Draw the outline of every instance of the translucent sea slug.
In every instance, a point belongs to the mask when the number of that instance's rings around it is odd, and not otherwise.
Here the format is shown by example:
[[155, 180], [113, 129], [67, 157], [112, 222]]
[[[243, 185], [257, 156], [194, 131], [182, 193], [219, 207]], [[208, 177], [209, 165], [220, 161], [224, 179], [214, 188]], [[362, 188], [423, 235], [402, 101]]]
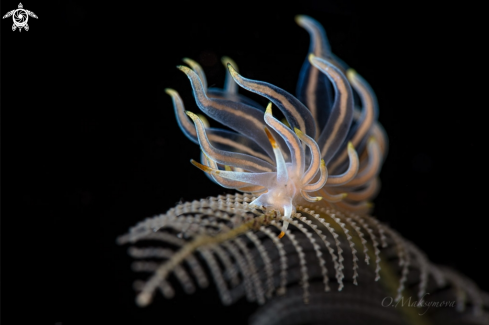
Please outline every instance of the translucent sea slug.
[[[189, 77], [197, 106], [209, 117], [233, 130], [211, 128], [204, 117], [185, 110], [183, 102], [176, 90], [165, 90], [172, 98], [177, 120], [184, 134], [202, 148], [200, 163], [192, 160], [192, 164], [204, 171], [213, 182], [244, 193], [179, 204], [164, 214], [143, 221], [119, 238], [119, 243], [162, 242], [164, 247], [131, 247], [129, 253], [138, 260], [132, 267], [137, 271], [153, 273], [148, 280], [137, 284], [138, 293], [137, 302], [141, 307], [149, 304], [157, 287], [167, 297], [173, 296], [174, 290], [167, 278], [172, 272], [188, 294], [196, 290], [189, 271], [199, 286], [205, 287], [209, 282], [200, 262], [207, 264], [224, 304], [229, 304], [244, 295], [250, 300], [262, 304], [275, 293], [281, 295], [299, 285], [302, 290], [302, 301], [320, 305], [325, 291], [330, 291], [330, 276], [336, 279], [338, 291], [372, 277], [376, 281], [385, 276], [384, 284], [398, 302], [409, 283], [416, 282], [408, 277], [409, 272], [417, 274], [417, 296], [421, 305], [429, 288], [448, 288], [447, 296], [456, 298], [462, 311], [467, 303], [474, 307], [472, 315], [487, 317], [484, 307], [489, 299], [468, 280], [450, 270], [432, 265], [416, 247], [368, 214], [371, 209], [370, 201], [379, 189], [378, 175], [387, 151], [387, 137], [377, 120], [378, 110], [375, 94], [365, 80], [331, 52], [323, 29], [319, 23], [307, 16], [298, 16], [296, 22], [308, 31], [311, 37], [310, 53], [303, 64], [297, 88], [297, 98], [281, 88], [263, 81], [251, 80], [240, 75], [236, 64], [230, 58], [222, 58], [228, 70], [224, 89], [208, 88], [205, 74], [198, 63], [190, 59], [183, 59], [188, 66], [177, 67]], [[266, 109], [251, 99], [238, 94], [238, 86], [267, 98], [269, 103]], [[266, 308], [253, 319], [255, 323], [271, 324], [280, 321], [280, 316], [269, 321]], [[385, 320], [392, 316], [392, 310], [380, 307], [373, 320]], [[273, 115], [271, 107], [277, 107], [286, 119], [281, 121]], [[365, 265], [360, 265], [359, 254], [364, 256]], [[273, 300], [269, 304], [281, 305], [281, 300]], [[381, 260], [396, 261], [387, 264]]]
[[[324, 41], [316, 39], [322, 32], [309, 19], [301, 18], [297, 21], [309, 30], [315, 41], [308, 59], [304, 65], [298, 91], [301, 95], [299, 100], [282, 89], [268, 83], [244, 78], [236, 70], [231, 63], [227, 63], [230, 75], [239, 86], [265, 97], [271, 101], [264, 114], [258, 105], [254, 104], [233, 92], [235, 88], [228, 86], [224, 91], [206, 90], [205, 76], [197, 62], [186, 59], [193, 70], [183, 66], [178, 67], [190, 78], [197, 105], [208, 115], [239, 133], [233, 133], [218, 129], [206, 131], [205, 125], [196, 114], [186, 112], [195, 123], [195, 128], [184, 115], [183, 105], [176, 91], [168, 89], [168, 93], [173, 97], [177, 118], [182, 129], [189, 138], [200, 145], [203, 152], [202, 164], [192, 161], [194, 165], [209, 173], [215, 182], [225, 187], [255, 194], [259, 197], [250, 204], [260, 207], [268, 207], [281, 212], [285, 218], [283, 231], [287, 229], [287, 225], [301, 200], [315, 202], [323, 199], [354, 211], [365, 211], [368, 207], [366, 200], [372, 198], [376, 191], [378, 174], [385, 149], [385, 136], [376, 120], [377, 108], [375, 96], [368, 84], [354, 70], [339, 64], [325, 48]], [[271, 116], [273, 102], [285, 116], [288, 126]], [[350, 83], [360, 96], [362, 108], [354, 114], [353, 94]], [[334, 88], [334, 101], [326, 100], [318, 94], [331, 92], [327, 86]], [[328, 117], [322, 120], [315, 116], [320, 111]], [[316, 108], [311, 112], [302, 102]], [[355, 146], [361, 154], [359, 160]], [[221, 147], [225, 143], [228, 151]], [[228, 77], [228, 83], [234, 82]], [[346, 71], [347, 78], [342, 71]]]

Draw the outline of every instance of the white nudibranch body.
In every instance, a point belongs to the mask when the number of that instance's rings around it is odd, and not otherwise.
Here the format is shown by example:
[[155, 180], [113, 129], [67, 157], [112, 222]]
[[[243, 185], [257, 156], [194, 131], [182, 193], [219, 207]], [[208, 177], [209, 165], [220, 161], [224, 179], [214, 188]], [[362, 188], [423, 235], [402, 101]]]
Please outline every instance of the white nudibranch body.
[[[229, 58], [222, 58], [228, 70], [224, 89], [208, 88], [205, 74], [199, 64], [188, 58], [183, 60], [191, 67], [177, 66], [190, 80], [197, 106], [209, 117], [229, 127], [232, 131], [211, 127], [197, 115], [185, 110], [183, 102], [177, 92], [171, 89], [165, 90], [172, 98], [178, 123], [186, 136], [202, 148], [201, 163], [191, 160], [193, 164], [207, 173], [210, 179], [223, 187], [254, 194], [257, 198], [249, 204], [261, 209], [271, 209], [281, 213], [284, 219], [281, 238], [301, 201], [321, 202], [358, 213], [367, 213], [372, 207], [368, 201], [375, 196], [379, 188], [377, 177], [386, 152], [387, 138], [377, 119], [378, 113], [376, 97], [368, 83], [353, 70], [331, 53], [322, 27], [314, 19], [304, 16], [298, 16], [296, 21], [310, 33], [312, 42], [309, 55], [303, 66], [298, 84], [297, 98], [280, 88], [266, 82], [248, 79], [239, 74], [235, 63]], [[266, 109], [254, 101], [237, 93], [237, 85], [249, 91], [257, 93], [270, 101]], [[281, 122], [272, 115], [272, 103], [283, 113], [288, 125]], [[354, 101], [354, 91], [360, 100]]]
[[[302, 198], [312, 203], [323, 199], [319, 196], [312, 197], [307, 192], [316, 192], [323, 188], [327, 179], [327, 173], [324, 161], [321, 157], [317, 143], [311, 138], [295, 128], [295, 134], [286, 126], [272, 116], [272, 103], [270, 102], [265, 113], [264, 120], [269, 127], [282, 137], [291, 153], [291, 162], [286, 163], [282, 151], [274, 137], [268, 128], [263, 128], [273, 149], [276, 165], [275, 172], [252, 173], [227, 170], [223, 171], [206, 166], [192, 160], [193, 164], [202, 170], [216, 176], [249, 185], [258, 186], [267, 191], [249, 204], [259, 207], [272, 208], [281, 211], [286, 220], [290, 220], [292, 215], [296, 211], [295, 207]], [[198, 116], [190, 112], [186, 112], [196, 124], [198, 138], [200, 143], [204, 143], [201, 147], [205, 150], [211, 147], [207, 140], [202, 122]], [[309, 148], [311, 154], [309, 167], [305, 170], [305, 146]], [[351, 147], [350, 154], [357, 159], [355, 150]], [[319, 178], [316, 182], [310, 183], [319, 172]], [[284, 221], [284, 232], [287, 228], [288, 222]], [[204, 154], [213, 156], [212, 152], [204, 152]], [[285, 233], [281, 232], [280, 238]]]

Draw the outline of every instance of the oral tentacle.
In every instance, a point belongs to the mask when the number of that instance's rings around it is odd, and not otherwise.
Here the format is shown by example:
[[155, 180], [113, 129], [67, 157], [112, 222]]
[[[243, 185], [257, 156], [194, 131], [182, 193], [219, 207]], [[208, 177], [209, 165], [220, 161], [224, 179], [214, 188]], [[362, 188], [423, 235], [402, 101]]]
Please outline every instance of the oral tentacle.
[[301, 190], [301, 196], [306, 200], [309, 202], [317, 202], [323, 199], [323, 197], [319, 196], [311, 196], [306, 192]]
[[[206, 173], [208, 176], [210, 178], [219, 185], [225, 188], [234, 189], [242, 188], [251, 186], [255, 186], [255, 185], [243, 182], [232, 180], [227, 179], [217, 175], [210, 173]], [[214, 169], [218, 169], [217, 163], [207, 156], [206, 155], [202, 150], [201, 152], [201, 160], [203, 164], [204, 165]]]
[[326, 184], [329, 186], [338, 186], [346, 184], [353, 180], [357, 173], [359, 168], [359, 161], [358, 156], [351, 142], [348, 145], [349, 167], [343, 174], [337, 175], [329, 176]]
[[320, 168], [321, 160], [321, 154], [318, 146], [316, 142], [310, 137], [304, 134], [303, 132], [296, 128], [293, 128], [296, 134], [309, 148], [311, 152], [311, 160], [310, 165], [307, 170], [303, 175], [301, 180], [302, 184], [308, 184], [316, 175]]
[[327, 165], [339, 149], [344, 140], [345, 140], [353, 118], [353, 100], [352, 91], [347, 79], [339, 69], [326, 59], [317, 57], [310, 53], [309, 58], [312, 65], [313, 65], [328, 77], [332, 84], [335, 91], [335, 100], [328, 120], [317, 141], [323, 157]]
[[275, 139], [271, 133], [268, 128], [265, 128], [265, 131], [268, 138], [272, 146], [276, 161], [277, 183], [281, 184], [285, 184], [287, 182], [288, 178], [288, 173], [286, 165], [285, 160], [279, 147]]
[[[365, 139], [368, 133], [372, 130], [374, 123], [378, 116], [378, 108], [376, 96], [367, 82], [353, 69], [349, 69], [346, 74], [349, 81], [353, 88], [359, 95], [361, 99], [363, 108], [362, 108], [360, 116], [356, 122], [355, 128], [349, 131], [348, 137], [356, 149], [359, 149], [359, 152], [362, 152], [365, 145]], [[347, 154], [347, 148], [344, 148], [340, 153], [336, 155], [330, 167], [334, 170], [345, 161]]]
[[285, 116], [288, 122], [292, 127], [296, 127], [304, 131], [308, 134], [314, 136], [316, 131], [315, 121], [307, 108], [296, 98], [289, 93], [282, 89], [266, 82], [248, 79], [243, 77], [236, 71], [232, 65], [228, 64], [228, 69], [234, 79], [238, 85], [245, 89], [258, 94], [268, 99], [276, 105], [282, 112]]
[[339, 202], [343, 200], [348, 197], [349, 197], [350, 194], [346, 193], [332, 194], [328, 193], [326, 189], [324, 188], [323, 188], [318, 191], [323, 199], [328, 202], [334, 203]]
[[195, 61], [189, 58], [183, 58], [182, 61], [183, 61], [190, 66], [193, 71], [198, 75], [202, 84], [204, 91], [207, 91], [208, 85], [207, 87], [207, 82], [205, 74], [201, 66]]
[[167, 94], [171, 96], [178, 125], [185, 135], [193, 142], [199, 144], [196, 131], [194, 125], [185, 113], [185, 108], [182, 100], [178, 92], [170, 88], [166, 88], [165, 91]]
[[230, 171], [224, 171], [215, 169], [201, 164], [192, 159], [191, 162], [193, 165], [205, 172], [232, 180], [248, 183], [255, 185], [259, 185], [267, 188], [271, 188], [276, 181], [276, 173], [272, 172], [258, 173], [238, 172]]
[[379, 188], [379, 182], [378, 178], [374, 178], [369, 182], [368, 182], [366, 186], [360, 190], [356, 190], [354, 189], [349, 192], [348, 197], [347, 196], [348, 201], [360, 202], [366, 200], [367, 200], [375, 195]]
[[263, 131], [265, 124], [263, 121], [263, 113], [259, 110], [253, 107], [241, 103], [223, 99], [214, 99], [208, 97], [197, 74], [189, 68], [184, 66], [178, 66], [179, 69], [186, 74], [190, 81], [194, 94], [195, 101], [199, 107], [204, 113], [217, 121], [226, 125], [237, 132], [245, 135], [256, 142], [259, 146], [265, 150], [270, 157], [273, 157], [273, 152]]
[[359, 186], [368, 182], [374, 178], [379, 172], [381, 164], [381, 154], [379, 146], [377, 142], [374, 137], [371, 137], [368, 142], [367, 148], [368, 152], [368, 165], [361, 172], [357, 174], [355, 178], [348, 183], [347, 182], [347, 186], [353, 186], [351, 187]]
[[305, 158], [304, 151], [302, 148], [299, 138], [287, 127], [282, 123], [273, 117], [271, 108], [272, 104], [271, 101], [267, 107], [264, 118], [265, 122], [282, 137], [285, 142], [286, 143], [290, 153], [291, 163], [293, 167], [295, 175], [304, 173]]
[[[316, 122], [316, 132], [313, 139], [318, 139], [321, 130], [326, 123], [330, 114], [333, 103], [334, 95], [334, 91], [331, 83], [327, 77], [311, 64], [307, 57], [301, 69], [296, 91], [298, 99], [305, 104], [310, 111]], [[310, 36], [310, 42], [309, 53], [313, 53], [316, 56], [329, 58], [331, 54], [331, 50], [323, 27], [316, 21], [310, 17], [300, 15], [295, 17], [296, 23], [307, 31]]]
[[301, 188], [306, 192], [312, 192], [317, 191], [324, 187], [328, 179], [328, 173], [324, 160], [321, 160], [320, 171], [320, 176], [319, 180], [315, 183], [306, 185]]
[[204, 125], [201, 119], [194, 113], [187, 111], [187, 114], [194, 122], [200, 146], [207, 156], [218, 163], [246, 169], [255, 172], [270, 172], [275, 171], [275, 167], [271, 165], [267, 162], [255, 157], [246, 154], [229, 152], [215, 148], [208, 139]]
[[236, 82], [235, 82], [228, 69], [227, 70], [227, 65], [230, 64], [234, 67], [237, 72], [239, 72], [238, 66], [237, 65], [234, 60], [226, 56], [223, 56], [221, 60], [223, 65], [226, 67], [226, 74], [224, 84], [224, 90], [229, 94], [237, 94], [238, 92], [238, 86]]
[[260, 110], [260, 111], [264, 111], [265, 109], [262, 105], [253, 100], [238, 93], [238, 86], [230, 74], [227, 68], [227, 64], [230, 63], [238, 70], [236, 63], [232, 59], [228, 57], [224, 56], [221, 59], [226, 71], [224, 86], [224, 88], [217, 88], [213, 87], [207, 88], [206, 93], [209, 98], [230, 100], [236, 102], [250, 106]]

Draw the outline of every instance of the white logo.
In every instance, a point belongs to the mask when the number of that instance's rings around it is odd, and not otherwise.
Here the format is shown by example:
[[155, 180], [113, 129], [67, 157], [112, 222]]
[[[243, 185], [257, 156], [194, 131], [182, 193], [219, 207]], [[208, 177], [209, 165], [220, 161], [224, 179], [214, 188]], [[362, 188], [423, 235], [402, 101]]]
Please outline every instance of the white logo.
[[15, 31], [17, 27], [18, 28], [20, 33], [23, 27], [27, 32], [29, 29], [29, 27], [27, 23], [28, 19], [29, 15], [30, 16], [37, 19], [39, 17], [36, 15], [31, 11], [23, 9], [23, 5], [19, 2], [18, 9], [13, 10], [4, 15], [3, 18], [11, 17], [12, 15], [14, 24], [12, 26], [12, 30]]

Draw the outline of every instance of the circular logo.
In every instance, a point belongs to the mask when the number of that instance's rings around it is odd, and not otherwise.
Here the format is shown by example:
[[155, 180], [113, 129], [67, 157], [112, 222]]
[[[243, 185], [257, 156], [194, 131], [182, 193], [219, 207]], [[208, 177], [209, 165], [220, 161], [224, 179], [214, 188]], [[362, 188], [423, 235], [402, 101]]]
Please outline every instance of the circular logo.
[[26, 25], [28, 20], [28, 16], [27, 12], [23, 9], [18, 9], [14, 11], [13, 18], [14, 24], [18, 27], [22, 27]]

